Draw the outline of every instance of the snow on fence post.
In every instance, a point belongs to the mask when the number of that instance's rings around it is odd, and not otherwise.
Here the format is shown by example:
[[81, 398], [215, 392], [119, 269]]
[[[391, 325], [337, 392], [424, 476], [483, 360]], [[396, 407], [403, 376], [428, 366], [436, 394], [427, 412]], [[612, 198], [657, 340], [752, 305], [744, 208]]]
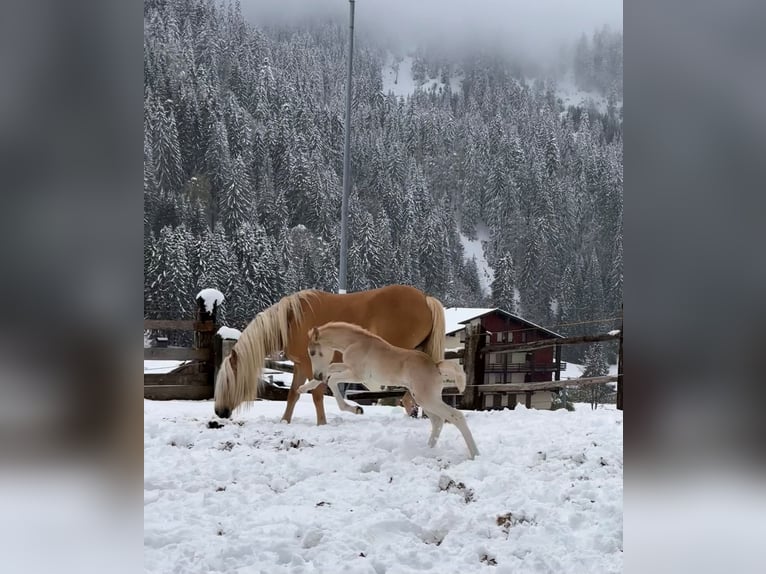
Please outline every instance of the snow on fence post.
[[230, 354], [233, 347], [241, 334], [237, 329], [226, 327], [221, 327], [216, 333], [214, 339], [214, 349], [213, 353], [214, 367], [214, 381], [217, 376], [221, 364], [224, 358]]
[[223, 300], [223, 295], [218, 291], [214, 289], [203, 289], [196, 295], [196, 311], [193, 340], [193, 348], [198, 349], [210, 349], [210, 354], [209, 361], [206, 366], [209, 384], [214, 386], [215, 374], [215, 355], [214, 334], [217, 329], [216, 320], [218, 311], [220, 304]]

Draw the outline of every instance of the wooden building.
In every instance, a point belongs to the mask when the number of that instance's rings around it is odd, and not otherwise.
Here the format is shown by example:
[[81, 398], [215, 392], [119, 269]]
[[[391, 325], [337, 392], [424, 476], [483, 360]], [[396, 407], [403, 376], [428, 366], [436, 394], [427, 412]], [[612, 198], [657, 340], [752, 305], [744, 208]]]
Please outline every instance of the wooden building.
[[[446, 308], [445, 312], [446, 334], [446, 349], [455, 350], [464, 347], [466, 327], [476, 325], [485, 337], [484, 345], [500, 343], [525, 343], [543, 339], [562, 338], [559, 334], [501, 309], [493, 308]], [[484, 355], [484, 377], [478, 384], [528, 383], [560, 380], [560, 373], [564, 365], [560, 360], [561, 346], [554, 346], [527, 352], [489, 352]], [[479, 385], [474, 405], [480, 410], [511, 408], [520, 403], [530, 408], [549, 409], [552, 402], [552, 391], [506, 392], [482, 392]], [[458, 407], [466, 408], [460, 396], [445, 393], [445, 400]]]

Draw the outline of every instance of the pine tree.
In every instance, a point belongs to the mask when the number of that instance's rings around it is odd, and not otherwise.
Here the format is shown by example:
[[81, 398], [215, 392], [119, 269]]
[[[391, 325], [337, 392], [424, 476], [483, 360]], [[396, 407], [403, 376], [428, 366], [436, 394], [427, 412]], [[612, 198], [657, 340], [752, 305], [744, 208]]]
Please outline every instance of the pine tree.
[[516, 281], [515, 274], [515, 270], [512, 257], [510, 253], [506, 253], [499, 260], [494, 269], [494, 279], [491, 286], [492, 295], [492, 304], [499, 308], [514, 314], [517, 312], [516, 308], [515, 287]]
[[221, 200], [221, 218], [226, 229], [232, 236], [243, 223], [252, 219], [252, 200], [251, 185], [242, 156], [237, 156], [232, 163], [231, 171], [224, 188]]
[[156, 180], [160, 191], [167, 195], [174, 195], [180, 191], [182, 174], [180, 149], [175, 119], [171, 106], [172, 102], [168, 101], [164, 107], [161, 103], [157, 104], [158, 113], [157, 122], [153, 130], [152, 142], [154, 146], [153, 153]]
[[[600, 343], [594, 343], [589, 346], [585, 353], [585, 368], [583, 373], [583, 377], [596, 377], [608, 375], [609, 370], [609, 366], [606, 360], [603, 347]], [[593, 410], [611, 393], [611, 390], [606, 382], [586, 387], [586, 394]]]
[[161, 231], [155, 247], [150, 267], [148, 271], [150, 283], [149, 287], [150, 293], [149, 307], [154, 318], [173, 319], [186, 319], [190, 317], [193, 311], [193, 305], [191, 289], [192, 285], [192, 279], [187, 250], [190, 240], [188, 232], [182, 227], [175, 229], [164, 227]]

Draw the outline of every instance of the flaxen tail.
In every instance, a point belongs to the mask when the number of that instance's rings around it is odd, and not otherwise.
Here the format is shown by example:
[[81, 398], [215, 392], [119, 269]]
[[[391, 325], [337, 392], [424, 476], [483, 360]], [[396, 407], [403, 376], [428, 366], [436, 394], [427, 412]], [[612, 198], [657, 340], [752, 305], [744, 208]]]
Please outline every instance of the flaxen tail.
[[426, 300], [432, 314], [432, 328], [430, 333], [423, 346], [423, 351], [430, 356], [435, 363], [438, 363], [444, 359], [445, 339], [445, 322], [444, 309], [440, 301], [427, 295]]
[[458, 362], [451, 360], [444, 360], [437, 363], [437, 367], [442, 375], [442, 379], [445, 385], [449, 385], [454, 384], [462, 394], [465, 390], [466, 386], [466, 376], [462, 366]]

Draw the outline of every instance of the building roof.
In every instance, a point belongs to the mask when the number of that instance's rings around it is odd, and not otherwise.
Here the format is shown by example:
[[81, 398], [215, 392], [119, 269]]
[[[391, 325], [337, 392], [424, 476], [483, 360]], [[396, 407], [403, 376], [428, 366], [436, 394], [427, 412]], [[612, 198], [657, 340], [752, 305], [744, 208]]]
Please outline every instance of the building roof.
[[464, 323], [476, 318], [496, 310], [492, 308], [467, 308], [451, 307], [444, 309], [445, 315], [445, 330], [446, 334], [450, 334], [460, 330], [465, 327]]
[[523, 318], [498, 308], [467, 308], [451, 307], [445, 309], [445, 333], [449, 335], [465, 328], [465, 323], [488, 314], [495, 312], [514, 320], [547, 333], [555, 337], [562, 338], [563, 336]]

